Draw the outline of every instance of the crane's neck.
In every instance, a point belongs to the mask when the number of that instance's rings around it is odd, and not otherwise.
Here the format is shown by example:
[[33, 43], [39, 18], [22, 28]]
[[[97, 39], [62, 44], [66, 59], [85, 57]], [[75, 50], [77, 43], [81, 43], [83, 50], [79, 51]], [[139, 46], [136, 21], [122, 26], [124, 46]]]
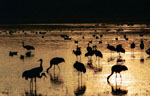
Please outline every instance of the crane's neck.
[[111, 74], [107, 77], [107, 83], [110, 84], [109, 79], [113, 74], [114, 72], [112, 70]]
[[41, 69], [42, 67], [42, 65], [43, 61], [41, 59], [40, 64]]

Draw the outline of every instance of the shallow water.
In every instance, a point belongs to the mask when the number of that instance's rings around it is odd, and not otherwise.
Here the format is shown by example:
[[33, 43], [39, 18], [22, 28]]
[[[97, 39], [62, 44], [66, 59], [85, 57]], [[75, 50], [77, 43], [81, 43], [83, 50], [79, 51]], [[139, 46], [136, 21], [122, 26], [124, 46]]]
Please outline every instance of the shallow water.
[[[127, 34], [128, 41], [124, 40], [123, 35], [119, 34], [104, 34], [102, 38], [96, 39], [90, 34], [85, 34], [85, 39], [82, 39], [82, 35], [74, 33], [74, 34], [70, 32], [66, 33], [73, 39], [71, 40], [65, 40], [60, 36], [61, 34], [53, 32], [55, 33], [48, 35], [43, 38], [39, 36], [34, 36], [30, 37], [26, 36], [10, 36], [0, 37], [0, 92], [0, 96], [56, 96], [72, 96], [76, 95], [91, 96], [111, 96], [116, 95], [123, 96], [121, 95], [128, 96], [150, 96], [150, 59], [144, 51], [149, 48], [150, 44], [150, 35], [145, 35], [142, 37], [139, 36], [139, 34]], [[38, 61], [41, 57], [43, 60], [43, 71], [45, 72], [50, 65], [50, 60], [55, 57], [62, 57], [65, 59], [65, 63], [59, 64], [60, 70], [55, 66], [55, 72], [53, 67], [50, 69], [48, 74], [46, 74], [47, 78], [37, 78], [36, 89], [33, 85], [33, 89], [30, 88], [30, 79], [25, 81], [25, 78], [22, 78], [22, 73], [26, 70], [32, 69], [32, 68], [41, 66], [39, 61]], [[111, 84], [107, 84], [107, 77], [111, 72], [111, 67], [116, 64], [118, 54], [114, 52], [113, 55], [114, 60], [108, 62], [111, 56], [110, 52], [107, 48], [107, 42], [115, 46], [118, 44], [122, 44], [126, 51], [126, 54], [121, 53], [122, 58], [126, 61], [122, 64], [128, 66], [128, 71], [121, 72], [122, 76], [122, 83], [120, 76], [116, 79], [115, 73], [110, 79]], [[87, 51], [86, 52], [87, 43], [91, 40], [94, 42], [90, 46], [97, 45], [99, 50], [103, 53], [103, 58], [100, 59], [99, 66], [95, 56], [93, 56], [93, 66], [91, 67], [88, 66], [88, 59], [84, 55]], [[71, 52], [76, 49], [76, 45], [73, 40], [79, 40], [78, 46], [80, 46], [82, 51], [81, 61], [86, 66], [87, 72], [81, 76], [78, 76], [78, 72], [73, 68], [73, 64], [75, 63], [77, 59], [75, 55]], [[24, 41], [26, 45], [32, 45], [36, 48], [32, 52], [33, 56], [29, 57], [25, 57], [24, 60], [20, 60], [20, 55], [24, 55], [28, 51], [22, 47], [22, 41]], [[137, 46], [134, 50], [134, 54], [135, 58], [131, 57], [131, 52], [130, 45], [133, 40]], [[140, 45], [140, 39], [144, 39], [145, 49], [140, 51], [139, 43]], [[17, 51], [19, 55], [15, 56], [9, 56], [9, 51]], [[101, 70], [96, 73], [95, 67], [98, 66]], [[102, 40], [102, 44], [97, 43], [100, 40]], [[117, 36], [119, 39], [117, 42], [115, 39]], [[141, 58], [145, 60], [141, 63]]]

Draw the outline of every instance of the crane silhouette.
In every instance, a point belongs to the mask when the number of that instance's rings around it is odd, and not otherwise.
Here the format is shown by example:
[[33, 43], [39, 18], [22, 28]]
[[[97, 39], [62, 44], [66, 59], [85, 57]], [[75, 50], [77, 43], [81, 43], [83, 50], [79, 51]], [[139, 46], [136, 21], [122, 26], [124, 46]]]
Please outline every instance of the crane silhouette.
[[92, 58], [93, 54], [94, 55], [92, 48], [92, 47], [89, 46], [89, 42], [87, 48], [87, 53], [85, 53], [85, 57], [87, 57], [89, 62], [90, 60], [91, 62]]
[[128, 68], [124, 65], [114, 65], [114, 67], [113, 65], [111, 69], [111, 73], [107, 78], [107, 82], [110, 83], [109, 80], [109, 79], [114, 73], [115, 71], [116, 75], [116, 79], [117, 77], [117, 73], [119, 73], [120, 75], [121, 81], [122, 79], [122, 78], [120, 72], [128, 70]]
[[103, 53], [102, 55], [101, 51], [97, 50], [97, 46], [95, 46], [97, 45], [93, 46], [93, 52], [96, 57], [96, 62], [98, 57], [98, 62], [98, 64], [100, 59], [99, 58], [103, 58]]
[[135, 43], [133, 41], [130, 46], [131, 50], [131, 56], [134, 57], [134, 53]]
[[[34, 69], [28, 70], [23, 72], [22, 76], [25, 77], [26, 81], [28, 79], [28, 75], [29, 75], [29, 78], [31, 76], [32, 77], [32, 73], [34, 74], [37, 73], [41, 73], [43, 70], [43, 65], [42, 67], [43, 60], [41, 59], [37, 60], [40, 61], [40, 67], [32, 68]], [[31, 73], [31, 74], [29, 74], [27, 73]]]
[[[86, 87], [87, 86], [83, 86], [82, 83], [82, 72], [85, 73], [86, 73], [86, 69], [83, 63], [76, 61], [73, 66], [78, 72], [78, 88], [74, 91], [75, 95], [79, 96], [77, 95], [83, 95], [85, 93]], [[79, 71], [81, 74], [81, 84], [80, 86], [79, 77]]]
[[140, 49], [143, 50], [144, 48], [144, 41], [142, 39], [140, 42]]
[[77, 44], [78, 44], [78, 40], [75, 40], [74, 43]]
[[144, 42], [141, 38], [140, 45], [141, 53], [141, 57], [140, 62], [143, 63], [144, 63], [144, 55], [142, 51], [144, 50]]
[[24, 45], [24, 42], [22, 42], [23, 49], [24, 48], [28, 50], [35, 50], [35, 48], [33, 46], [29, 45]]
[[92, 46], [91, 48], [89, 44], [91, 43], [88, 43], [87, 50], [88, 51], [92, 51]]
[[58, 65], [60, 63], [65, 62], [64, 58], [59, 57], [55, 57], [51, 59], [50, 62], [50, 67], [47, 68], [47, 74], [49, 70], [54, 64], [54, 71], [55, 69], [55, 65], [57, 65], [60, 72], [60, 69]]
[[78, 56], [80, 56], [80, 60], [81, 60], [81, 56], [82, 52], [81, 51], [81, 47], [78, 47], [78, 44], [75, 51], [74, 49], [73, 52], [76, 56], [78, 61]]
[[120, 56], [120, 52], [123, 53], [125, 53], [125, 50], [122, 46], [122, 44], [118, 44], [116, 47], [117, 54], [118, 52], [119, 54], [119, 58]]
[[112, 52], [117, 50], [116, 49], [114, 46], [113, 46], [109, 44], [107, 44], [107, 50], [108, 48], [111, 52], [111, 60], [113, 60], [112, 56]]
[[91, 40], [88, 42], [92, 44], [92, 40]]
[[23, 60], [24, 60], [24, 55], [20, 55], [20, 59]]
[[82, 71], [84, 73], [86, 73], [86, 69], [83, 63], [76, 61], [73, 66], [79, 73], [80, 71], [82, 75]]
[[[26, 80], [30, 79], [30, 88], [34, 89], [33, 88], [33, 79], [35, 79], [35, 89], [36, 87], [36, 78], [39, 77], [37, 78], [42, 78], [42, 76], [45, 76], [46, 77], [45, 73], [41, 73], [43, 70], [42, 63], [42, 59], [38, 60], [40, 61], [40, 67], [32, 68], [34, 69], [27, 70], [22, 73], [22, 78], [26, 78], [24, 79]], [[41, 74], [41, 75], [40, 76], [40, 74]]]
[[9, 56], [13, 56], [18, 54], [18, 52], [14, 52], [10, 51], [9, 54]]

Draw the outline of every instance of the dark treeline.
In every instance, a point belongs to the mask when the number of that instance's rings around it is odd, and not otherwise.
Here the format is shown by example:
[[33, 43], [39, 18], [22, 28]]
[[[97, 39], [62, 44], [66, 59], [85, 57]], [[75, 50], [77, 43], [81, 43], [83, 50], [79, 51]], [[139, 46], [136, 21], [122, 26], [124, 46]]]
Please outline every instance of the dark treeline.
[[127, 23], [142, 24], [150, 24], [150, 18], [148, 17], [133, 17], [135, 16], [130, 17], [126, 18], [128, 17], [117, 17], [114, 16], [110, 17], [87, 17], [89, 18], [85, 17], [67, 17], [61, 18], [53, 17], [55, 18], [47, 17], [33, 17], [19, 18], [15, 17], [11, 18], [0, 18], [0, 24], [50, 24], [61, 23], [59, 24], [64, 23], [112, 23], [116, 24], [117, 23], [122, 24]]

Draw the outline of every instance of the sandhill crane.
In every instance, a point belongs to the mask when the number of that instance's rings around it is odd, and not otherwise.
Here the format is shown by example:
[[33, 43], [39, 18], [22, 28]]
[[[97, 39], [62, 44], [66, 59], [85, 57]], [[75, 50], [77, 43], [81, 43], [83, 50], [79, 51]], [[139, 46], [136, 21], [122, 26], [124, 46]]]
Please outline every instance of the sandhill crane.
[[112, 52], [117, 50], [116, 49], [114, 46], [113, 46], [109, 44], [107, 44], [107, 50], [108, 48], [111, 52], [111, 61], [112, 59]]
[[76, 50], [73, 50], [73, 52], [76, 56], [78, 61], [78, 56], [80, 56], [80, 60], [81, 60], [81, 56], [82, 52], [81, 51], [81, 47], [78, 47], [78, 44]]
[[[43, 73], [41, 74], [41, 72], [43, 71], [43, 67], [42, 67], [42, 59], [39, 60], [41, 62], [40, 67], [37, 67], [29, 70], [27, 70], [22, 73], [22, 78], [25, 78], [25, 80], [27, 80], [30, 79], [30, 86], [31, 88], [34, 89], [32, 88], [33, 87], [33, 79], [35, 79], [35, 89], [36, 89], [36, 78], [38, 77], [38, 78], [42, 78], [42, 76], [45, 76], [46, 77], [45, 73]], [[40, 74], [41, 74], [41, 75]]]
[[35, 50], [35, 48], [33, 46], [29, 45], [24, 45], [24, 42], [22, 42], [22, 45], [25, 49], [30, 50]]
[[[131, 56], [134, 57], [134, 53], [135, 43], [133, 41], [130, 46], [131, 50]], [[133, 54], [132, 55], [132, 53], [133, 53]]]
[[123, 53], [125, 53], [125, 50], [122, 46], [122, 44], [118, 44], [116, 47], [116, 50], [119, 54], [119, 58], [120, 56], [120, 52]]
[[128, 68], [124, 65], [114, 65], [114, 67], [113, 65], [111, 69], [111, 73], [107, 78], [107, 82], [110, 83], [109, 80], [109, 79], [114, 73], [115, 71], [116, 75], [116, 79], [117, 77], [117, 73], [119, 73], [120, 75], [121, 80], [122, 79], [120, 72], [128, 70]]
[[50, 67], [47, 68], [47, 74], [49, 70], [54, 64], [54, 71], [55, 69], [55, 65], [57, 65], [58, 67], [59, 71], [60, 70], [59, 66], [58, 65], [60, 63], [65, 62], [64, 58], [59, 57], [55, 57], [51, 59], [50, 62]]

